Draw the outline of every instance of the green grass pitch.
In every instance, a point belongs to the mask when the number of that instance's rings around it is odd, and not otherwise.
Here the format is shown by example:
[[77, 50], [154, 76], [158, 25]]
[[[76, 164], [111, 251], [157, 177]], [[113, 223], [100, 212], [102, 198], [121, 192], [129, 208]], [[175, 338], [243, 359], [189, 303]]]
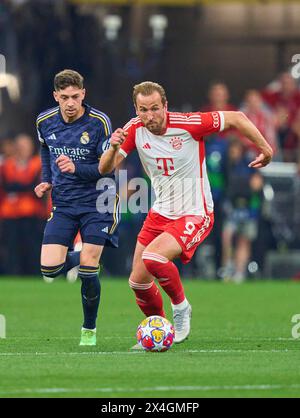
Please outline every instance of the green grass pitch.
[[[6, 339], [0, 339], [0, 397], [103, 397], [107, 398], [128, 397], [158, 398], [203, 397], [300, 397], [300, 369], [299, 362], [300, 340], [292, 338], [292, 316], [300, 313], [299, 294], [299, 283], [284, 281], [268, 281], [250, 282], [240, 285], [192, 280], [184, 282], [187, 296], [193, 306], [192, 329], [189, 339], [164, 353], [133, 352], [128, 349], [135, 343], [136, 327], [142, 318], [126, 279], [102, 279], [101, 306], [97, 329], [97, 347], [78, 347], [82, 318], [80, 296], [80, 283], [70, 284], [61, 279], [49, 285], [38, 279], [23, 279], [1, 278], [0, 283], [0, 314], [5, 315], [7, 331]], [[167, 317], [172, 320], [169, 304], [165, 298]]]

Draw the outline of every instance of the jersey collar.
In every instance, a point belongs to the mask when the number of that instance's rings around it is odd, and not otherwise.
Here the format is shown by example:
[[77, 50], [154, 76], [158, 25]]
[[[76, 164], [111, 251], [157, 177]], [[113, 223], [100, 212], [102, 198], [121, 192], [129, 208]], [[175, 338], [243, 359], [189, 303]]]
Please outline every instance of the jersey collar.
[[65, 122], [65, 121], [62, 116], [60, 108], [59, 111], [59, 115], [61, 122], [65, 125], [69, 125], [67, 126], [74, 125], [75, 125], [82, 122], [83, 121], [88, 118], [89, 113], [91, 109], [91, 105], [90, 107], [87, 103], [83, 103], [83, 108], [84, 106], [85, 110], [82, 116], [74, 121], [72, 122]]

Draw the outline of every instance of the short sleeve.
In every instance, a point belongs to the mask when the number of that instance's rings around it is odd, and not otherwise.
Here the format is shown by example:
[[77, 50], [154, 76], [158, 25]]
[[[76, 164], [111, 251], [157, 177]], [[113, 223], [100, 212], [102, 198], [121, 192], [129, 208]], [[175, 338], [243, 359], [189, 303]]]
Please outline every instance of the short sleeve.
[[223, 112], [215, 111], [210, 112], [174, 113], [170, 113], [169, 120], [171, 126], [175, 126], [186, 130], [190, 133], [194, 140], [199, 141], [205, 136], [214, 133], [222, 131], [224, 128], [224, 116]]
[[101, 121], [102, 123], [100, 133], [100, 138], [97, 147], [97, 154], [99, 158], [109, 147], [110, 145], [110, 139], [112, 132], [112, 127], [110, 119], [106, 115], [102, 114], [101, 117]]
[[37, 122], [37, 134], [39, 141], [42, 145], [46, 145], [46, 142], [42, 135], [42, 133], [39, 125]]
[[201, 123], [199, 126], [198, 130], [198, 134], [201, 136], [209, 135], [213, 133], [220, 132], [224, 130], [224, 116], [223, 112], [215, 111], [213, 112], [199, 113], [201, 117]]
[[125, 125], [123, 129], [127, 132], [128, 132], [128, 134], [125, 140], [121, 146], [119, 150], [120, 151], [118, 152], [126, 158], [136, 147], [135, 139], [136, 135], [136, 128], [134, 124], [127, 123], [129, 124]]

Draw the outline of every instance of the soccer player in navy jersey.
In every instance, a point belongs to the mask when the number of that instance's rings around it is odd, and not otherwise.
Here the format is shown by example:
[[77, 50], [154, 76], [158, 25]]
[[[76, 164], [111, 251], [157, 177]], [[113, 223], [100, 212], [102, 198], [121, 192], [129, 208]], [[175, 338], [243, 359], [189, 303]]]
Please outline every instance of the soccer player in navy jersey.
[[[100, 299], [100, 284], [98, 276], [99, 261], [104, 246], [118, 247], [117, 227], [119, 220], [119, 201], [113, 174], [102, 177], [98, 169], [99, 159], [108, 146], [111, 133], [111, 123], [108, 116], [84, 103], [85, 93], [82, 76], [74, 70], [63, 70], [54, 77], [54, 98], [59, 105], [41, 113], [37, 119], [37, 129], [41, 147], [42, 169], [42, 181], [35, 189], [36, 195], [41, 198], [46, 192], [51, 191], [53, 209], [45, 228], [41, 252], [41, 272], [45, 278], [51, 279], [79, 265], [78, 275], [82, 282], [81, 291], [84, 320], [81, 332], [80, 345], [96, 345], [96, 321]], [[81, 252], [67, 251], [71, 247], [78, 231], [80, 231], [83, 246]]]

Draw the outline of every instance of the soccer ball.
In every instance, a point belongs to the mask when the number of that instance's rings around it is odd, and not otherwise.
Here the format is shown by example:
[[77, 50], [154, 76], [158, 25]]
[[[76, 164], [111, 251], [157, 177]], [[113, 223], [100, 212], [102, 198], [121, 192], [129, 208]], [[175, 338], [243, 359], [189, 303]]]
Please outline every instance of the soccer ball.
[[138, 326], [136, 335], [138, 344], [146, 351], [157, 352], [162, 352], [170, 349], [173, 344], [175, 335], [175, 331], [173, 325], [166, 319], [160, 316], [155, 315], [146, 318]]

